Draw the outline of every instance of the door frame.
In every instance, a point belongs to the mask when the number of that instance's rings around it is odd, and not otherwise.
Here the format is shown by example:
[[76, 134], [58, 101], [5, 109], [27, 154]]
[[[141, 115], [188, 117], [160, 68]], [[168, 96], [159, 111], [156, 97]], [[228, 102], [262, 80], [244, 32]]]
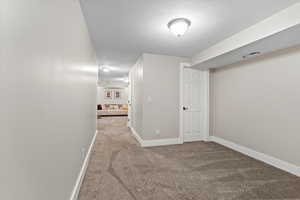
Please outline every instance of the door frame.
[[128, 127], [132, 127], [131, 124], [132, 112], [131, 114], [132, 110], [132, 106], [131, 108], [132, 100], [132, 82], [131, 77], [131, 73], [129, 70], [128, 79], [129, 80], [128, 87], [128, 101], [127, 99], [128, 107], [128, 118], [127, 125]]
[[[179, 137], [181, 142], [184, 143], [185, 141], [184, 142], [183, 122], [183, 109], [182, 109], [184, 105], [183, 104], [183, 81], [184, 77], [183, 72], [184, 72], [184, 68], [188, 68], [192, 66], [191, 65], [190, 63], [180, 63], [180, 66], [179, 71], [180, 69], [179, 76], [179, 107]], [[204, 141], [209, 141], [209, 94], [209, 70], [201, 70], [205, 73], [204, 76], [204, 85], [205, 83], [204, 89], [205, 87], [204, 96], [204, 122]], [[192, 142], [190, 139], [189, 142]]]

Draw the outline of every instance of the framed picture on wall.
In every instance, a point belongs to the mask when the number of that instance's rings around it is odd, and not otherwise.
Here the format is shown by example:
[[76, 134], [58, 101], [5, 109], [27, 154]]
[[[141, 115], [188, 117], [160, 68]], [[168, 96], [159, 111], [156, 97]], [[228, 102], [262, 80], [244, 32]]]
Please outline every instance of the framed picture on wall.
[[112, 91], [110, 90], [105, 90], [105, 91], [104, 95], [106, 96], [104, 96], [105, 98], [106, 99], [112, 99]]
[[117, 99], [121, 99], [121, 92], [119, 91], [115, 91], [114, 94], [114, 98]]

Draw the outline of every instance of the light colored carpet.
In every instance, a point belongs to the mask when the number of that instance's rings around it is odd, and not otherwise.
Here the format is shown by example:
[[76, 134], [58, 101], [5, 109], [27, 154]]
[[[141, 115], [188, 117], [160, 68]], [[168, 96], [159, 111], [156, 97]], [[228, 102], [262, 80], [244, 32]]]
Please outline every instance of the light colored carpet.
[[251, 200], [280, 200], [293, 200], [300, 199], [300, 178], [292, 175], [263, 163], [255, 160], [217, 144], [212, 142], [206, 143], [202, 142], [188, 143], [181, 145], [176, 145], [163, 147], [147, 148], [141, 148], [135, 140], [126, 126], [127, 117], [112, 117], [108, 118], [103, 118], [98, 120], [99, 132], [93, 151], [86, 176], [83, 183], [79, 197], [79, 200]]

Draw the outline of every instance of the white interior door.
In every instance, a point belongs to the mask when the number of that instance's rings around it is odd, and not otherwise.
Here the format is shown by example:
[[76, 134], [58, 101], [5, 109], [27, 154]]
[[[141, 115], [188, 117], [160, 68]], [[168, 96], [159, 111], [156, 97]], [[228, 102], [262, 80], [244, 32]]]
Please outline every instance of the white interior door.
[[208, 122], [207, 118], [208, 108], [208, 100], [207, 102], [208, 94], [207, 90], [208, 86], [208, 71], [203, 71], [192, 69], [184, 66], [181, 72], [182, 74], [181, 86], [182, 90], [181, 95], [181, 103], [182, 109], [181, 113], [182, 115], [181, 120], [182, 126], [182, 136], [184, 142], [198, 141], [206, 140], [208, 134], [207, 130], [208, 126], [207, 124]]

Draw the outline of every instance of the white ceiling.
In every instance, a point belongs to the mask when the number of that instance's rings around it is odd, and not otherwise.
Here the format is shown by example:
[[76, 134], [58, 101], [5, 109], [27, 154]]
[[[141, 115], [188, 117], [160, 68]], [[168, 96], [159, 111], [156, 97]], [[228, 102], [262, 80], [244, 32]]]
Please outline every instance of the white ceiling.
[[[83, 11], [86, 18], [89, 30], [97, 52], [98, 60], [100, 65], [109, 65], [114, 67], [111, 72], [101, 74], [102, 80], [117, 80], [127, 75], [129, 69], [135, 62], [142, 53], [152, 53], [179, 56], [191, 56], [212, 45], [234, 34], [295, 3], [299, 2], [299, 0], [81, 0]], [[172, 18], [183, 17], [190, 19], [192, 23], [191, 27], [187, 34], [180, 38], [176, 37], [169, 32], [167, 28], [167, 24]]]

